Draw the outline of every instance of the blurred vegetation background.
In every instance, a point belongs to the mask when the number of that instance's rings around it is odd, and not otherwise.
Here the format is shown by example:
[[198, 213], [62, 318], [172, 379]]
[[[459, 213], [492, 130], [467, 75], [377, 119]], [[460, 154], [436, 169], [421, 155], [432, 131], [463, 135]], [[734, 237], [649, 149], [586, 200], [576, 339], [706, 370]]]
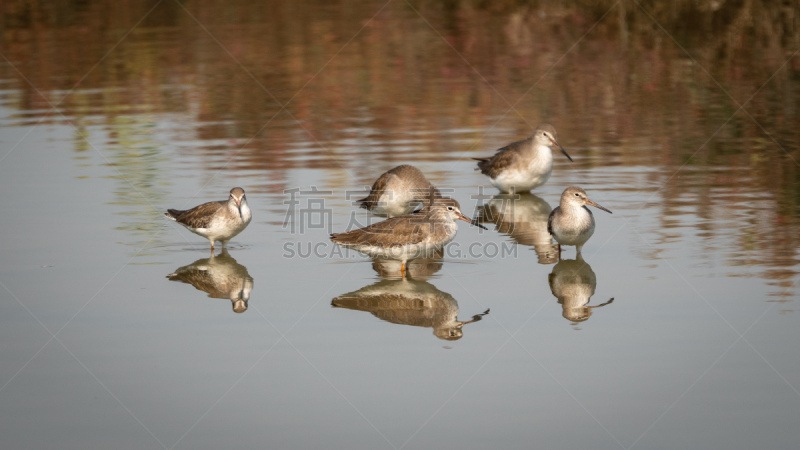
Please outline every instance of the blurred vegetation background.
[[[3, 104], [18, 111], [17, 124], [52, 122], [103, 126], [111, 137], [108, 145], [142, 150], [120, 158], [119, 164], [138, 167], [144, 185], [158, 163], [158, 144], [147, 140], [147, 130], [168, 116], [184, 123], [194, 150], [209, 155], [209, 171], [219, 165], [217, 157], [235, 148], [239, 166], [270, 172], [276, 181], [264, 189], [282, 192], [281, 174], [296, 167], [340, 172], [342, 161], [363, 180], [373, 176], [374, 166], [350, 155], [368, 150], [372, 160], [398, 164], [412, 159], [459, 160], [480, 155], [529, 134], [541, 120], [553, 123], [579, 167], [646, 167], [644, 184], [659, 188], [664, 230], [689, 207], [701, 219], [698, 233], [714, 233], [720, 226], [710, 219], [725, 216], [732, 206], [753, 211], [735, 232], [747, 257], [733, 254], [734, 265], [753, 255], [746, 249], [768, 249], [763, 261], [783, 268], [796, 264], [800, 218], [800, 5], [798, 1], [711, 0], [435, 1], [261, 1], [5, 0], [0, 7], [0, 86]], [[423, 137], [404, 149], [382, 144], [402, 136]], [[331, 175], [327, 180], [342, 189], [351, 184], [342, 175]], [[85, 149], [83, 132], [77, 132], [75, 149]], [[615, 189], [641, 189], [612, 179]], [[791, 278], [793, 271], [776, 277]]]

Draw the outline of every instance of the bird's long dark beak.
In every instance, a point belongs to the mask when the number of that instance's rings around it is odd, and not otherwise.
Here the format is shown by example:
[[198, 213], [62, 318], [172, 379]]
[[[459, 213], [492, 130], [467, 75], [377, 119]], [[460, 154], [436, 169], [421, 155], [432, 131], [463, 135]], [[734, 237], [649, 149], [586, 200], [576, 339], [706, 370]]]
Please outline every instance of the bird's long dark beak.
[[466, 321], [458, 322], [458, 326], [462, 328], [464, 324], [473, 323], [482, 320], [482, 317], [489, 314], [490, 310], [491, 309], [487, 309], [485, 312], [472, 316], [471, 320]]
[[611, 214], [613, 214], [611, 211], [600, 205], [588, 199], [586, 201], [587, 206], [588, 205], [590, 205], [607, 212]]
[[245, 197], [243, 196], [239, 199], [235, 199], [237, 204], [237, 209], [239, 213], [241, 219], [243, 220], [242, 209], [241, 211], [242, 202], [244, 201]]
[[556, 141], [551, 139], [552, 143], [557, 147], [560, 149], [561, 153], [563, 153], [572, 163], [573, 161], [573, 160], [563, 147], [557, 142]]
[[487, 228], [475, 221], [470, 219], [467, 217], [460, 213], [459, 212], [458, 219], [459, 219], [467, 222], [473, 225], [488, 231], [488, 228]]

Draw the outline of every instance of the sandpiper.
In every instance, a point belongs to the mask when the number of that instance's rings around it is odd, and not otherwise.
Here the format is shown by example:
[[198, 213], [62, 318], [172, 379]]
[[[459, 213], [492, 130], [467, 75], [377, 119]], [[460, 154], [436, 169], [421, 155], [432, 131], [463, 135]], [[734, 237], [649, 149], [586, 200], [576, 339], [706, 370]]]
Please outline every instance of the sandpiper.
[[431, 188], [429, 204], [415, 214], [395, 217], [361, 228], [342, 233], [335, 233], [331, 235], [332, 242], [372, 256], [378, 256], [401, 261], [401, 275], [405, 276], [406, 261], [427, 256], [453, 240], [457, 231], [456, 220], [462, 220], [484, 229], [482, 225], [464, 216], [457, 201], [449, 198], [435, 198], [434, 190]]
[[571, 162], [572, 159], [557, 141], [556, 130], [552, 125], [544, 123], [539, 125], [532, 136], [527, 139], [515, 142], [497, 150], [496, 154], [490, 157], [472, 158], [478, 161], [478, 169], [484, 174], [489, 176], [493, 185], [504, 192], [525, 192], [544, 184], [551, 176], [553, 163], [552, 148], [557, 147]]
[[548, 219], [548, 231], [558, 243], [559, 257], [561, 252], [561, 245], [575, 245], [579, 254], [582, 247], [593, 234], [595, 227], [595, 221], [591, 212], [585, 205], [591, 205], [609, 213], [613, 212], [589, 199], [585, 191], [581, 187], [571, 186], [564, 190], [560, 199], [560, 205], [551, 212]]
[[188, 210], [182, 210], [169, 209], [165, 216], [179, 223], [194, 233], [207, 238], [211, 244], [211, 252], [214, 253], [214, 242], [219, 240], [224, 249], [228, 241], [245, 229], [250, 222], [252, 217], [245, 195], [245, 191], [240, 187], [231, 188], [229, 199], [205, 203]]
[[[379, 216], [394, 217], [409, 214], [415, 210], [418, 206], [425, 203], [428, 199], [432, 185], [418, 168], [410, 165], [399, 165], [382, 174], [374, 183], [368, 196], [356, 201], [362, 208], [366, 209]], [[437, 198], [442, 197], [437, 189], [435, 193]]]

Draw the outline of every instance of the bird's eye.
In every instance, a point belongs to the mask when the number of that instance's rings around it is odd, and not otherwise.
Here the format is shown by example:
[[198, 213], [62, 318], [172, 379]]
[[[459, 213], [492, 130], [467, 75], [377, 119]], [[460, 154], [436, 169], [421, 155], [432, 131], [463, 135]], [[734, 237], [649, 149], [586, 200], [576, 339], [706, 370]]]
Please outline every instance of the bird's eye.
[[455, 209], [451, 206], [449, 206], [446, 208], [450, 211], [452, 211]]
[[576, 192], [574, 195], [579, 197], [580, 195], [580, 194]]

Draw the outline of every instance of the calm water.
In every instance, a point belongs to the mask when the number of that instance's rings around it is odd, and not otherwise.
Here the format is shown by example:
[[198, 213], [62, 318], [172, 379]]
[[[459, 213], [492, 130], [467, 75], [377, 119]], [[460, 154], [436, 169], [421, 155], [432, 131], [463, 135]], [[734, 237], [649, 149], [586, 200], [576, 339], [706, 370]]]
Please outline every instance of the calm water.
[[[676, 2], [669, 11], [628, 2], [536, 7], [500, 2], [483, 10], [467, 2], [224, 2], [58, 2], [40, 7], [5, 1], [0, 22], [0, 223], [4, 232], [0, 272], [0, 442], [3, 448], [390, 448], [796, 448], [800, 438], [800, 142], [800, 37], [794, 4], [768, 8]], [[486, 232], [462, 222], [457, 238], [439, 256], [411, 263], [409, 279], [399, 279], [397, 264], [343, 251], [329, 243], [328, 234], [377, 220], [352, 204], [379, 174], [401, 163], [414, 164], [490, 228]], [[552, 180], [512, 204], [504, 201], [470, 160], [530, 134], [541, 121], [553, 123], [574, 164], [556, 153]], [[164, 210], [224, 199], [232, 186], [244, 187], [255, 219], [224, 253], [211, 259], [206, 241], [162, 217]], [[571, 246], [557, 265], [543, 224], [565, 187], [578, 184], [613, 214], [596, 210], [597, 229], [578, 262]], [[250, 298], [235, 306], [230, 293]]]

